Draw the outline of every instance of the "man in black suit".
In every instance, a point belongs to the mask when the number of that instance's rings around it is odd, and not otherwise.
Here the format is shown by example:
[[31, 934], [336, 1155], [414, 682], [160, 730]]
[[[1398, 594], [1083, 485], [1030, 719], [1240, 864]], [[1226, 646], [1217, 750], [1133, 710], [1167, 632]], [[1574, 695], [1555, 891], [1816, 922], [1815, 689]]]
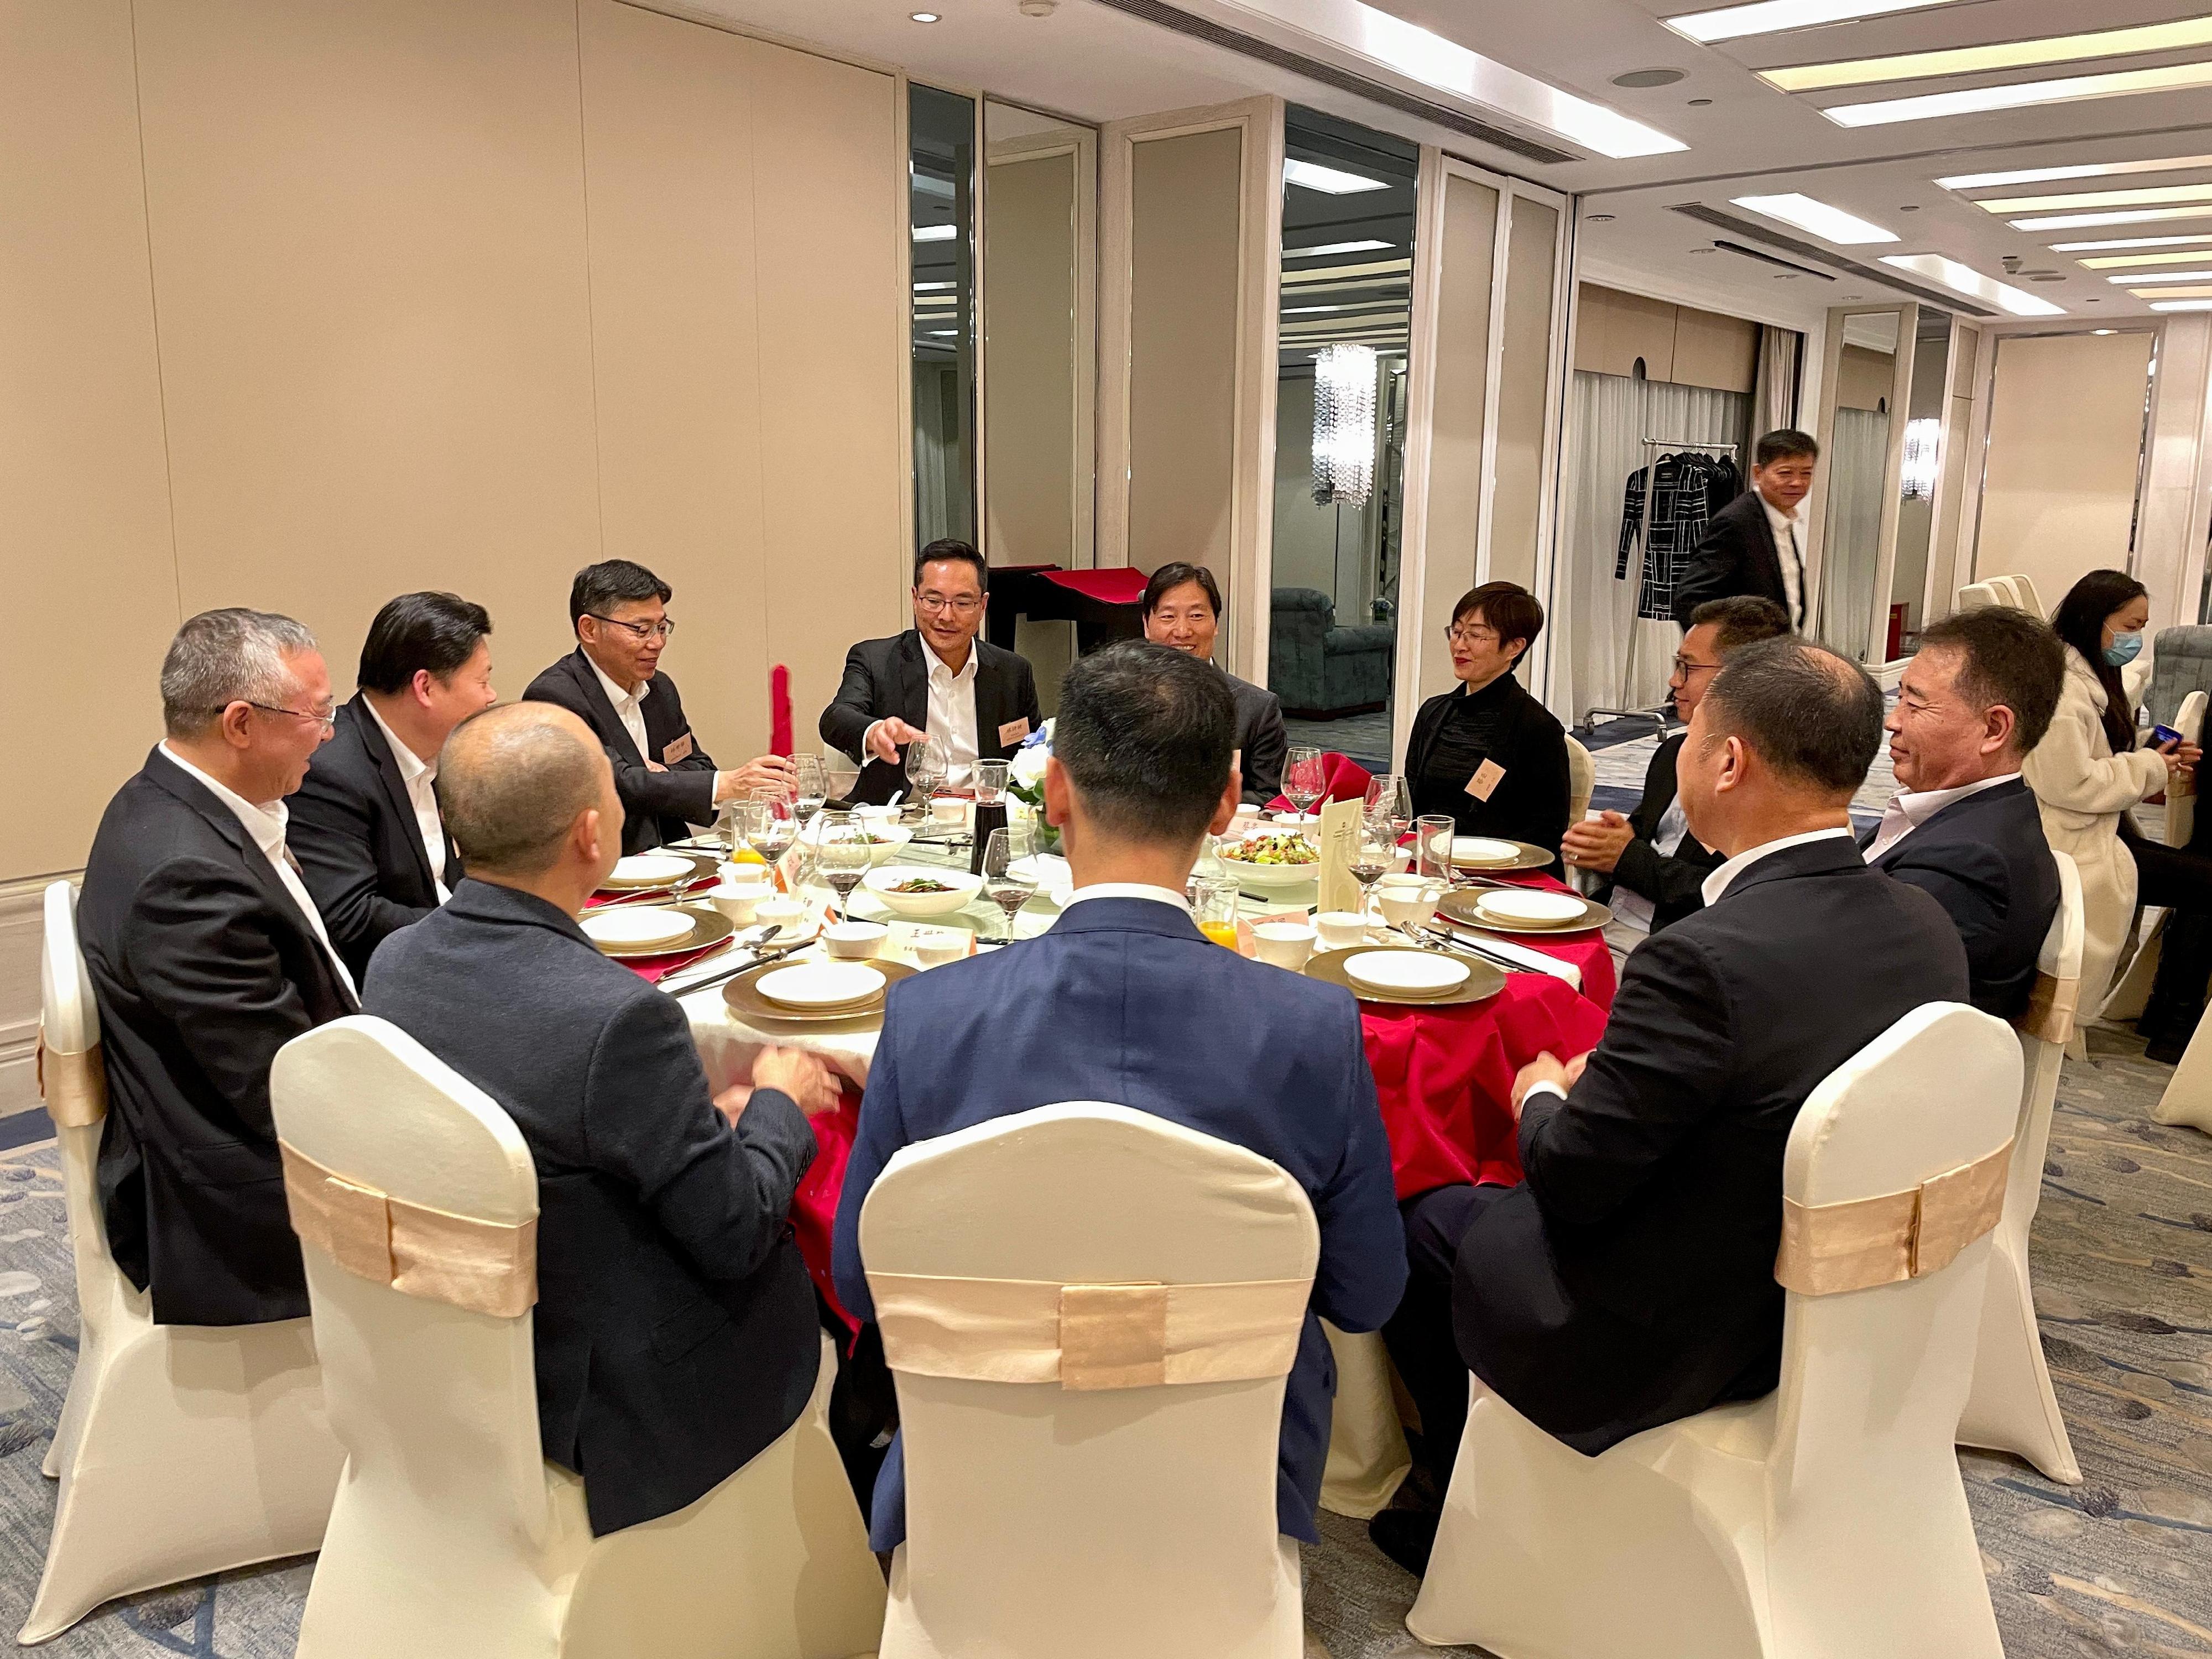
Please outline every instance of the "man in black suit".
[[354, 982], [290, 857], [285, 804], [333, 723], [329, 676], [312, 634], [289, 617], [228, 608], [187, 620], [169, 647], [161, 674], [166, 738], [108, 805], [89, 853], [78, 914], [79, 933], [100, 1016], [109, 1100], [100, 1156], [99, 1186], [110, 1249], [126, 1277], [149, 1292], [159, 1323], [241, 1325], [306, 1316], [309, 1310], [300, 1252], [289, 1224], [267, 1082], [273, 1055], [290, 1037], [357, 1009]]
[[608, 755], [626, 815], [621, 851], [626, 855], [687, 838], [693, 826], [711, 824], [722, 804], [760, 787], [787, 787], [793, 781], [789, 760], [769, 754], [734, 769], [720, 769], [696, 739], [672, 678], [659, 672], [659, 661], [675, 626], [665, 608], [673, 590], [649, 570], [629, 560], [602, 561], [576, 573], [568, 605], [579, 648], [542, 672], [526, 688], [523, 698], [565, 707], [592, 727]]
[[2042, 738], [2058, 702], [2064, 676], [2063, 647], [2049, 626], [2021, 610], [1986, 607], [1960, 612], [1928, 628], [1903, 674], [1897, 702], [1888, 718], [1889, 750], [1899, 787], [1865, 850], [1870, 866], [1931, 894], [1951, 917], [1967, 951], [1974, 1006], [2008, 1020], [2026, 1012], [2034, 987], [2039, 956], [2061, 896], [2057, 869], [2043, 830], [2037, 800], [2021, 777], [2021, 758]]
[[292, 848], [339, 952], [357, 980], [365, 975], [371, 954], [384, 938], [444, 902], [460, 878], [460, 866], [441, 818], [434, 788], [439, 750], [454, 726], [496, 700], [490, 680], [489, 617], [483, 608], [450, 593], [428, 592], [402, 595], [386, 604], [373, 621], [362, 652], [356, 696], [338, 711], [333, 740], [317, 751], [292, 808]]
[[1811, 485], [1819, 453], [1816, 441], [1803, 432], [1784, 428], [1766, 434], [1756, 441], [1750, 489], [1712, 518], [1703, 539], [1676, 577], [1673, 598], [1676, 620], [1686, 628], [1699, 605], [1741, 593], [1765, 599], [1780, 606], [1793, 628], [1803, 628], [1811, 605], [1804, 568], [1805, 536], [1802, 503]]
[[805, 1410], [818, 1370], [820, 1338], [813, 1288], [786, 1220], [789, 1202], [817, 1148], [807, 1113], [833, 1108], [837, 1096], [819, 1061], [791, 1050], [764, 1049], [750, 1086], [713, 1097], [678, 1003], [598, 951], [574, 920], [617, 858], [623, 807], [598, 736], [568, 711], [527, 702], [490, 710], [460, 726], [445, 748], [439, 788], [468, 873], [448, 904], [391, 939], [373, 963], [364, 1012], [391, 1020], [496, 1101], [514, 1119], [531, 1150], [539, 1185], [534, 1351], [544, 1455], [581, 1476], [595, 1535], [670, 1514], [702, 1497], [784, 1432]]
[[[1638, 1431], [1772, 1389], [1778, 1377], [1784, 1297], [1772, 1274], [1781, 1231], [1783, 1155], [1799, 1107], [1831, 1072], [1918, 1006], [1966, 999], [1967, 963], [1955, 929], [1932, 898], [1867, 869], [1851, 837], [1846, 808], [1881, 738], [1882, 695], [1862, 668], [1820, 647], [1792, 637], [1745, 647], [1717, 674], [1693, 715], [1678, 778], [1692, 834], [1729, 856], [1705, 880], [1705, 907], [1644, 943], [1631, 956], [1601, 1042], [1569, 1065], [1542, 1054], [1515, 1083], [1522, 1185], [1439, 1188], [1406, 1201], [1409, 1291], [1384, 1333], [1424, 1421], [1423, 1460], [1442, 1498], [1466, 1420], [1468, 1369], [1520, 1413], [1573, 1449], [1592, 1456]], [[1433, 1511], [1386, 1510], [1370, 1528], [1379, 1546], [1418, 1571], [1435, 1535]]]
[[[1148, 580], [1140, 609], [1146, 640], [1212, 661], [1223, 606], [1218, 584], [1208, 568], [1179, 562], [1158, 566]], [[1245, 803], [1264, 805], [1279, 794], [1287, 752], [1287, 737], [1278, 694], [1221, 670], [1237, 706], [1237, 760]]]
[[[1677, 790], [1677, 764], [1685, 734], [1678, 733], [1660, 743], [1649, 765], [1643, 795], [1631, 815], [1606, 811], [1598, 819], [1568, 826], [1561, 852], [1565, 864], [1612, 878], [1595, 894], [1625, 924], [1655, 933], [1702, 906], [1701, 882], [1724, 858], [1690, 835]], [[1675, 714], [1686, 722], [1692, 718], [1705, 686], [1729, 653], [1745, 645], [1788, 634], [1788, 622], [1779, 607], [1765, 600], [1741, 595], [1700, 605], [1675, 656], [1668, 688]]]
[[889, 638], [861, 641], [849, 650], [840, 689], [819, 720], [822, 739], [866, 765], [851, 799], [859, 803], [882, 803], [906, 786], [902, 750], [927, 738], [939, 744], [946, 756], [948, 787], [966, 787], [975, 760], [1008, 758], [1042, 720], [1032, 669], [1024, 658], [977, 637], [986, 615], [988, 570], [981, 556], [967, 543], [945, 538], [926, 545], [917, 557], [913, 592], [915, 628]]

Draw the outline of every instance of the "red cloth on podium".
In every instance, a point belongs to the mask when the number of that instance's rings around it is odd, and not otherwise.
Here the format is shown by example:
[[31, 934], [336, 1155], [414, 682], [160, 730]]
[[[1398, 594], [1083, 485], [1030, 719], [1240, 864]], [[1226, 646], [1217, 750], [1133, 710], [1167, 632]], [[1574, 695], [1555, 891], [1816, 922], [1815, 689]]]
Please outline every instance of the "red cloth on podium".
[[1045, 580], [1102, 603], [1122, 605], [1140, 604], [1148, 580], [1146, 574], [1131, 568], [1121, 567], [1084, 570], [1048, 569], [1040, 573]]

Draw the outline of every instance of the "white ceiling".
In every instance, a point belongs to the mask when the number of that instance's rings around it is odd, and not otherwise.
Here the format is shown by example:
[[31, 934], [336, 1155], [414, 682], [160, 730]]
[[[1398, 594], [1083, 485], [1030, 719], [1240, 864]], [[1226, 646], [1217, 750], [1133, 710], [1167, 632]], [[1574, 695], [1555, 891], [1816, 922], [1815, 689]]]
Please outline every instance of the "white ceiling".
[[[1271, 92], [1583, 197], [1584, 274], [1768, 320], [1801, 325], [1829, 305], [1879, 299], [1897, 291], [1876, 279], [1787, 274], [1711, 246], [1718, 232], [1668, 208], [1698, 202], [1759, 224], [1729, 198], [1799, 191], [1895, 231], [1899, 243], [1831, 251], [1872, 266], [1880, 253], [1939, 253], [2050, 301], [2084, 320], [2148, 313], [2147, 303], [2045, 246], [2054, 240], [2200, 231], [2212, 235], [2212, 220], [2094, 231], [2022, 233], [1933, 183], [1942, 174], [2212, 152], [2212, 90], [2159, 93], [1869, 128], [1845, 129], [1820, 114], [1820, 106], [2056, 75], [2142, 67], [2208, 53], [2164, 53], [2063, 67], [1789, 95], [1758, 79], [1756, 69], [2027, 39], [2203, 15], [2212, 6], [2127, 0], [1972, 0], [1856, 22], [1704, 46], [1666, 27], [1660, 18], [1696, 7], [1692, 0], [1380, 0], [1389, 13], [1671, 134], [1688, 149], [1637, 160], [1534, 164], [1399, 111], [1085, 0], [1061, 0], [1049, 17], [1023, 16], [1015, 0], [926, 0], [940, 22], [912, 23], [925, 0], [691, 0], [683, 9], [722, 17], [957, 90], [985, 92], [1095, 122]], [[1328, 11], [1337, 0], [1173, 0], [1179, 6], [1287, 44], [1318, 45], [1266, 15]], [[2209, 169], [1994, 193], [2212, 181]], [[1685, 72], [1677, 83], [1637, 91], [1611, 85], [1616, 75], [1657, 67]], [[2057, 270], [2056, 283], [2006, 277], [2006, 255], [2028, 270]], [[1769, 223], [1768, 231], [1821, 245], [1806, 233]]]

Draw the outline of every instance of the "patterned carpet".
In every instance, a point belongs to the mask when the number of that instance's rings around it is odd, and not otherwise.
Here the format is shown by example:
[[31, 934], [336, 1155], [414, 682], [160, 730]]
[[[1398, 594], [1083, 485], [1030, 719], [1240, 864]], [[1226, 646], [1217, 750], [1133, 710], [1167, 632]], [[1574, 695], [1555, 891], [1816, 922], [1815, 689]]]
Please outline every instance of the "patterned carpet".
[[[2212, 1137], [2153, 1123], [2148, 1114], [2171, 1070], [2145, 1060], [2131, 1033], [2093, 1030], [2088, 1062], [2066, 1065], [2033, 1243], [2037, 1297], [2055, 1383], [2086, 1478], [2081, 1488], [2061, 1488], [2008, 1456], [1966, 1452], [1960, 1460], [2009, 1659], [2061, 1659], [2122, 1653], [2180, 1659], [2212, 1656]], [[51, 1522], [54, 1487], [38, 1472], [74, 1362], [76, 1318], [54, 1148], [51, 1141], [0, 1154], [0, 1633], [12, 1634], [28, 1608]], [[292, 1652], [311, 1565], [294, 1561], [112, 1604], [42, 1650], [61, 1659], [137, 1659], [168, 1653], [208, 1659], [281, 1659]], [[1415, 1582], [1369, 1547], [1363, 1525], [1323, 1516], [1324, 1543], [1307, 1550], [1309, 1625], [1335, 1659], [1400, 1659], [1424, 1650], [1402, 1628]]]

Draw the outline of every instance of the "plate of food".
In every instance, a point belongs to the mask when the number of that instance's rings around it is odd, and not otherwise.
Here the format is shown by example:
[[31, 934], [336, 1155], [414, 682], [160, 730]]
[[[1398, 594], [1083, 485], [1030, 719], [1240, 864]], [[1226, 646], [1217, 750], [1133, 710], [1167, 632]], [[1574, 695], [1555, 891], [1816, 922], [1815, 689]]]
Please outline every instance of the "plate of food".
[[883, 866], [896, 858], [913, 840], [913, 831], [895, 823], [864, 821], [858, 839], [869, 847], [872, 866]]
[[1249, 835], [1239, 841], [1224, 841], [1217, 847], [1218, 859], [1242, 885], [1261, 890], [1288, 888], [1311, 883], [1319, 878], [1320, 854], [1301, 832], [1264, 831]]
[[720, 860], [714, 856], [659, 851], [618, 858], [609, 877], [600, 884], [603, 891], [640, 891], [681, 885], [717, 874]]
[[982, 878], [953, 868], [890, 864], [872, 868], [863, 880], [863, 889], [897, 915], [909, 918], [926, 918], [949, 915], [972, 902], [982, 889]]

